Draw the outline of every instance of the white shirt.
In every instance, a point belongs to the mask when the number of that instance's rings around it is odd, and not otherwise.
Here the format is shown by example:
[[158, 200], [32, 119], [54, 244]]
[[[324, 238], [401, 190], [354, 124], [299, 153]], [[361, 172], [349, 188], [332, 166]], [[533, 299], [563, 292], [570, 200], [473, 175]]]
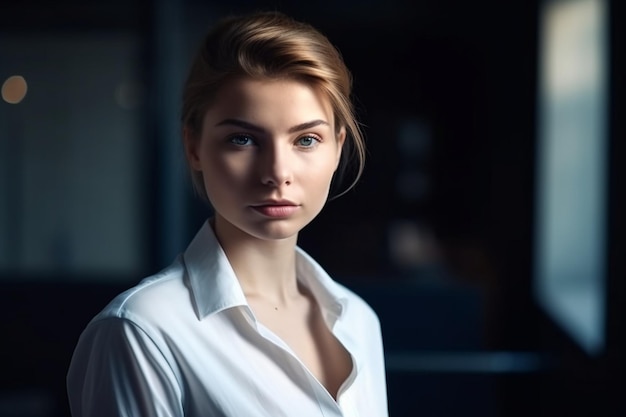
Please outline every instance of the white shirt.
[[388, 416], [383, 352], [379, 321], [372, 309], [359, 297], [330, 278], [321, 267], [298, 247], [296, 270], [299, 281], [310, 289], [322, 309], [329, 329], [351, 355], [353, 366], [351, 374], [341, 387], [336, 401], [282, 340], [257, 320], [248, 304], [238, 280], [207, 221], [184, 253], [171, 266], [118, 296], [91, 321], [81, 336], [71, 362], [67, 382], [71, 410], [74, 417], [163, 417], [167, 416], [204, 417], [322, 417], [384, 417]]

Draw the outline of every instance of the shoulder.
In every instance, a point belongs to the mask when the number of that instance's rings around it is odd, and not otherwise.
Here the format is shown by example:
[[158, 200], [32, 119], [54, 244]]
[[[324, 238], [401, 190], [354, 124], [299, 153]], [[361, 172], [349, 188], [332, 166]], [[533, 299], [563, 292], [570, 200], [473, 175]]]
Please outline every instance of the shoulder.
[[165, 323], [177, 316], [194, 314], [193, 306], [191, 302], [188, 287], [185, 282], [185, 268], [179, 257], [173, 264], [156, 274], [143, 279], [140, 283], [118, 295], [91, 321], [90, 326], [94, 326], [98, 323], [112, 319], [122, 319], [143, 328]]

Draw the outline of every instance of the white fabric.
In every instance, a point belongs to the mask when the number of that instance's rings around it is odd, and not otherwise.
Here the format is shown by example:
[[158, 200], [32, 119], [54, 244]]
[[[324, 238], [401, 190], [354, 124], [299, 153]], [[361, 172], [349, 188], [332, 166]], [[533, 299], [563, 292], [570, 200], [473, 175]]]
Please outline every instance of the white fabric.
[[350, 353], [353, 363], [352, 373], [342, 386], [336, 401], [282, 340], [255, 319], [234, 272], [207, 221], [187, 249], [171, 266], [116, 297], [87, 327], [81, 336], [71, 362], [67, 382], [71, 409], [73, 417], [159, 417], [163, 416], [294, 417], [384, 417], [388, 416], [384, 362], [379, 321], [372, 309], [359, 297], [333, 280], [301, 249], [297, 248], [297, 275], [299, 280], [311, 290], [323, 310], [326, 321], [335, 336]]

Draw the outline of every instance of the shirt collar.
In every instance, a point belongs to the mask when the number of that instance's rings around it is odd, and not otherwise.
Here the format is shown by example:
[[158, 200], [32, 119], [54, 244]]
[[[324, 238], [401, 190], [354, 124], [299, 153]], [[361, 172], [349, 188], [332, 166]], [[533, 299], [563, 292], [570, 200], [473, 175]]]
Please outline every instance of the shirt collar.
[[203, 225], [185, 251], [183, 257], [191, 288], [193, 298], [199, 319], [231, 307], [247, 305], [247, 300], [233, 270], [208, 221]]
[[[215, 235], [208, 220], [203, 225], [182, 255], [188, 276], [195, 308], [199, 319], [228, 308], [240, 306], [248, 306], [245, 296], [233, 269]], [[301, 249], [296, 247], [296, 271], [298, 279], [309, 288], [322, 308], [337, 319], [341, 316], [346, 307], [347, 299], [345, 289], [330, 278], [320, 265]]]
[[333, 315], [335, 319], [340, 318], [347, 306], [347, 293], [345, 289], [332, 279], [320, 265], [304, 251], [300, 248], [296, 246], [296, 273], [299, 280], [311, 291], [323, 310]]

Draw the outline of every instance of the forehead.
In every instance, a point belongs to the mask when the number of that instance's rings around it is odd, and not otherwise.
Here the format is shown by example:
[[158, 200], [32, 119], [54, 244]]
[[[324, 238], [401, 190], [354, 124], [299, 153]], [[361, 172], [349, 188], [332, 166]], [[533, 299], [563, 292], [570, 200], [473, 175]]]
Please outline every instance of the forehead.
[[249, 121], [267, 122], [271, 123], [278, 122], [300, 123], [315, 119], [323, 119], [332, 127], [334, 119], [332, 107], [326, 94], [308, 83], [292, 79], [260, 80], [249, 78], [235, 78], [228, 81], [218, 89], [211, 104], [206, 111], [204, 119], [225, 118], [236, 118], [253, 119]]

